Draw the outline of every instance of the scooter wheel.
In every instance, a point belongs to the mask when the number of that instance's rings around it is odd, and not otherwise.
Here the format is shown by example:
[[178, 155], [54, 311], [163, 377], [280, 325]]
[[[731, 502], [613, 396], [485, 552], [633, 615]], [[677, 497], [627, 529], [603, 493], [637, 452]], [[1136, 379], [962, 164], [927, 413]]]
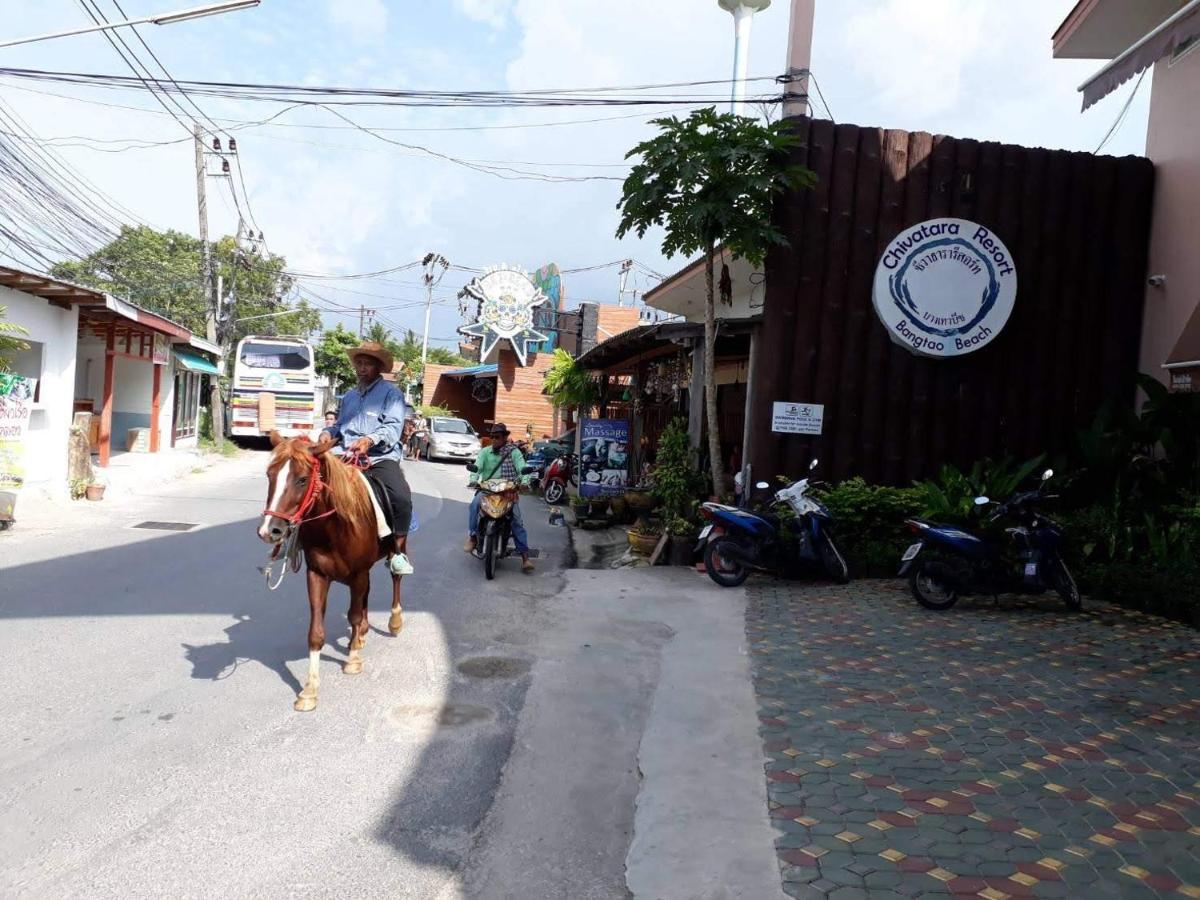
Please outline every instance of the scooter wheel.
[[562, 483], [558, 481], [551, 481], [545, 486], [544, 496], [545, 502], [552, 505], [560, 503], [564, 495], [564, 487]]
[[485, 576], [487, 580], [493, 580], [495, 576], [499, 553], [498, 548], [498, 535], [492, 532], [485, 535], [482, 553], [483, 556]]
[[724, 553], [723, 549], [737, 544], [733, 540], [719, 538], [708, 543], [705, 548], [704, 555], [705, 569], [710, 578], [717, 584], [723, 587], [737, 587], [744, 583], [750, 573], [750, 569]]
[[1079, 611], [1082, 607], [1082, 598], [1078, 587], [1073, 576], [1063, 560], [1055, 559], [1047, 563], [1047, 579], [1050, 585], [1061, 597], [1070, 611]]
[[848, 565], [841, 553], [827, 534], [821, 534], [819, 540], [818, 551], [827, 575], [837, 584], [847, 584], [850, 580], [850, 573]]
[[912, 594], [919, 604], [926, 608], [939, 611], [947, 610], [956, 604], [959, 598], [957, 590], [950, 585], [945, 565], [935, 560], [918, 560], [912, 568], [909, 579]]

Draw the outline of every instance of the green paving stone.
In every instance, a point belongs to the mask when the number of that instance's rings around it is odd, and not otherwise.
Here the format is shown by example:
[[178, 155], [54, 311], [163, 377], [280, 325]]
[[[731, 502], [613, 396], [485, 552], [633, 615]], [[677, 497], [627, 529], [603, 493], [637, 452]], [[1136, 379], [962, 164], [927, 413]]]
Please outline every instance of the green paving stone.
[[833, 891], [829, 894], [830, 900], [869, 900], [869, 894], [865, 891], [859, 888], [853, 887], [842, 887]]
[[818, 865], [823, 873], [831, 872], [838, 869], [846, 869], [855, 863], [856, 859], [852, 853], [841, 851], [833, 851], [822, 856], [818, 861]]

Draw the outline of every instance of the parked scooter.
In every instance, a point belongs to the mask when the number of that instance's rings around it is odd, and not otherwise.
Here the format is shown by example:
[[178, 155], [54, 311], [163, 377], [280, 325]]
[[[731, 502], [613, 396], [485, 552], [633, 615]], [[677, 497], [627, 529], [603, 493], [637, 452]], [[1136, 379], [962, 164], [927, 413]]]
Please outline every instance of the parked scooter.
[[568, 485], [578, 487], [578, 478], [577, 455], [568, 453], [554, 459], [545, 470], [541, 477], [541, 484], [543, 491], [543, 497], [547, 503], [553, 505], [561, 502], [566, 495]]
[[[490, 479], [475, 486], [481, 497], [476, 533], [477, 537], [476, 547], [472, 555], [483, 560], [485, 576], [488, 580], [494, 579], [499, 561], [512, 553], [511, 545], [513, 509], [519, 498], [520, 485], [515, 481], [504, 479]], [[467, 464], [468, 471], [477, 472], [476, 463]], [[533, 470], [527, 466], [523, 474], [531, 474]]]
[[[738, 507], [709, 502], [701, 505], [701, 515], [710, 522], [701, 532], [697, 552], [702, 549], [706, 570], [711, 579], [721, 586], [734, 587], [743, 583], [753, 569], [785, 575], [799, 563], [819, 563], [830, 578], [838, 583], [846, 583], [850, 577], [848, 565], [833, 541], [831, 515], [825, 506], [807, 494], [814, 483], [805, 478], [775, 493], [772, 513], [759, 515]], [[756, 486], [760, 490], [769, 490], [770, 485], [760, 481]], [[814, 459], [809, 470], [817, 468], [818, 461]]]
[[[917, 602], [928, 609], [945, 610], [953, 606], [961, 596], [975, 594], [1040, 594], [1052, 588], [1072, 611], [1082, 608], [1081, 595], [1073, 577], [1061, 556], [1062, 528], [1039, 511], [1039, 505], [1053, 497], [1044, 492], [1054, 470], [1046, 469], [1038, 488], [1033, 491], [1016, 493], [1005, 502], [998, 504], [986, 522], [1007, 518], [1016, 524], [1004, 529], [1004, 538], [977, 535], [957, 527], [932, 523], [921, 519], [908, 519], [905, 524], [921, 538], [903, 553], [900, 576], [908, 575], [911, 590]], [[981, 495], [974, 500], [980, 510], [994, 502]]]

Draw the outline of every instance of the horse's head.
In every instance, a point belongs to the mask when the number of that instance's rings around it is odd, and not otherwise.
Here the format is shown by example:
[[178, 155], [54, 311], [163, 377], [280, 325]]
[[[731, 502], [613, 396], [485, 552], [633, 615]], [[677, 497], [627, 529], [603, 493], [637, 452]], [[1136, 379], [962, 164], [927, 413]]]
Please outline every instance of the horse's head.
[[316, 445], [304, 437], [287, 440], [273, 430], [269, 437], [274, 450], [267, 467], [268, 487], [266, 508], [258, 530], [259, 537], [269, 543], [278, 543], [285, 535], [288, 524], [298, 519], [305, 498], [310, 495], [310, 480], [314, 477], [320, 478], [320, 458], [334, 445], [327, 435]]

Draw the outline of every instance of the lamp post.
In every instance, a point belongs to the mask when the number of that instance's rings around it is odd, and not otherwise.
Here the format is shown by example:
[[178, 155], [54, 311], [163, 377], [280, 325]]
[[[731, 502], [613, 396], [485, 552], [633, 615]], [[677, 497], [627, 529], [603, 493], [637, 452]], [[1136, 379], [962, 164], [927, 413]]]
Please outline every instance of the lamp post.
[[769, 7], [771, 0], [718, 0], [718, 5], [733, 15], [735, 33], [734, 64], [730, 111], [736, 115], [743, 115], [745, 86], [748, 64], [748, 53], [753, 15]]
[[22, 38], [0, 41], [0, 48], [42, 41], [57, 38], [144, 24], [166, 25], [198, 18], [251, 8], [258, 6], [261, 0], [225, 0], [225, 1], [177, 11], [160, 13], [131, 20], [124, 20], [94, 25], [87, 27]]

